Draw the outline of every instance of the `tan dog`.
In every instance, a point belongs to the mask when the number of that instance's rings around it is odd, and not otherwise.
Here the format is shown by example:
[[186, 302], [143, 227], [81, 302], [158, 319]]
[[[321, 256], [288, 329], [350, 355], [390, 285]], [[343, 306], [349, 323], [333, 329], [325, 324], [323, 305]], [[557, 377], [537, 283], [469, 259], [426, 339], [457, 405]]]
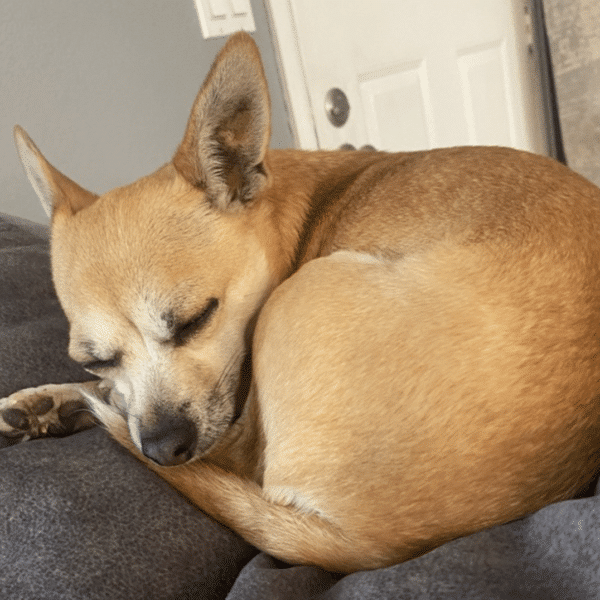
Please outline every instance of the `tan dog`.
[[[183, 140], [172, 162], [133, 184], [96, 198], [51, 167], [21, 129], [15, 129], [19, 152], [32, 183], [52, 219], [52, 262], [56, 291], [71, 324], [70, 355], [105, 382], [29, 389], [0, 401], [0, 433], [32, 438], [59, 424], [72, 401], [89, 396], [92, 409], [108, 430], [195, 504], [263, 550], [289, 562], [315, 564], [338, 572], [380, 567], [409, 559], [453, 538], [528, 514], [551, 502], [571, 497], [593, 478], [600, 465], [600, 190], [554, 161], [504, 148], [459, 148], [410, 153], [269, 151], [269, 98], [258, 51], [248, 35], [233, 35], [217, 58], [195, 102]], [[252, 381], [248, 372], [252, 347]]]

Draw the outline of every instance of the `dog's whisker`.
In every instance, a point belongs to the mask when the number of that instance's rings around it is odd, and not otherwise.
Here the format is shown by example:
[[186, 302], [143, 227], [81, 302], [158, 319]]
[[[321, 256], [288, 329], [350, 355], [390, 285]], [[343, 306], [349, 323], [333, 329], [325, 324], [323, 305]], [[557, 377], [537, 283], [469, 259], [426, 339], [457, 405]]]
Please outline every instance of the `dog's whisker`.
[[76, 415], [82, 413], [88, 413], [93, 414], [93, 410], [88, 406], [84, 406], [77, 408], [69, 412], [69, 416]]

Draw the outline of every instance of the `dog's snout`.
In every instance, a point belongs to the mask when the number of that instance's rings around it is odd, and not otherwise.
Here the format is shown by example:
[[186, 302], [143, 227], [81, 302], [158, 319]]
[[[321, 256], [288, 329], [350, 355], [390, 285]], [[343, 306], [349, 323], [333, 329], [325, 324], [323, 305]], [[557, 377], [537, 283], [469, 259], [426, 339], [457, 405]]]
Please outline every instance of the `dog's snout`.
[[157, 418], [153, 426], [143, 427], [140, 431], [141, 450], [145, 456], [161, 466], [174, 466], [188, 461], [193, 455], [197, 440], [197, 430], [195, 424], [184, 416], [162, 416]]

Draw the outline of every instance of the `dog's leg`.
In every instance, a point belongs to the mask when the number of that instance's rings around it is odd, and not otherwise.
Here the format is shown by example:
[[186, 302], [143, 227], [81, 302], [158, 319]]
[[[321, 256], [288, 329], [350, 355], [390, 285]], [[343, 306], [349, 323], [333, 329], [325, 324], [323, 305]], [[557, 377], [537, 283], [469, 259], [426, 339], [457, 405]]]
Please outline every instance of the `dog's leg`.
[[18, 391], [7, 397], [0, 399], [0, 447], [7, 446], [23, 441], [40, 437], [64, 436], [91, 427], [97, 423], [89, 409], [86, 395], [105, 396], [110, 392], [110, 388], [102, 380], [83, 383], [59, 384], [50, 384]]

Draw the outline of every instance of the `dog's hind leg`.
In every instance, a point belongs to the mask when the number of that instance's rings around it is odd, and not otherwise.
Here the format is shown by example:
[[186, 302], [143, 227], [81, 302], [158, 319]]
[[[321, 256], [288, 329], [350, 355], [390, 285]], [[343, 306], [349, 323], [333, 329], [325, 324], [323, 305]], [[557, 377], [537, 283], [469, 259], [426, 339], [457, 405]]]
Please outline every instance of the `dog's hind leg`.
[[20, 390], [5, 398], [0, 398], [0, 447], [9, 446], [19, 442], [40, 437], [61, 437], [91, 427], [98, 423], [88, 408], [86, 393], [96, 396], [105, 396], [109, 390], [101, 380], [83, 383], [51, 384]]

